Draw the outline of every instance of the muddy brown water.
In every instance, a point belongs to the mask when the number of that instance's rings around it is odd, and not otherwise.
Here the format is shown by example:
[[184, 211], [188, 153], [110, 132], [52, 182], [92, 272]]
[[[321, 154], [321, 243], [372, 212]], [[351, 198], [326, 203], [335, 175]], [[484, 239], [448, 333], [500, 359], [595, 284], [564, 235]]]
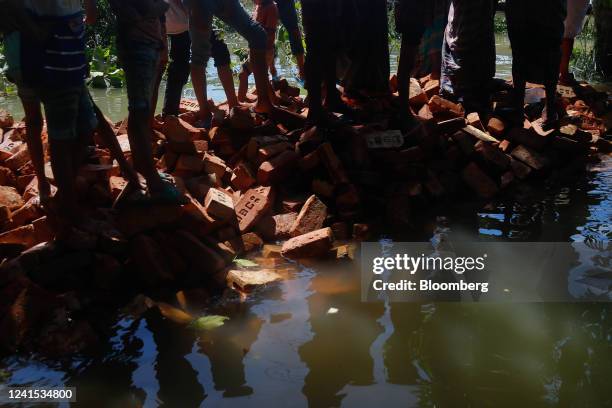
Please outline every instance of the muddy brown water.
[[[355, 264], [318, 263], [294, 266], [287, 279], [250, 295], [245, 302], [231, 295], [201, 308], [196, 291], [189, 311], [195, 315], [220, 314], [230, 318], [225, 325], [211, 332], [200, 332], [148, 314], [137, 320], [119, 313], [108, 323], [102, 323], [107, 333], [95, 353], [50, 360], [36, 355], [8, 357], [0, 361], [0, 386], [76, 386], [78, 407], [307, 407], [366, 407], [389, 406], [458, 407], [462, 406], [529, 407], [567, 406], [594, 407], [612, 406], [609, 382], [612, 377], [612, 307], [608, 304], [530, 304], [490, 305], [437, 303], [417, 304], [361, 303], [359, 273]], [[379, 240], [436, 240], [442, 233], [453, 239], [511, 242], [515, 241], [586, 242], [599, 246], [612, 238], [612, 159], [608, 156], [576, 180], [525, 187], [511, 198], [502, 198], [484, 209], [481, 202], [445, 202], [423, 214], [421, 232], [378, 236]], [[124, 117], [126, 106], [123, 90], [95, 92], [97, 100], [113, 119]], [[501, 56], [500, 71], [509, 69]], [[579, 291], [574, 285], [568, 275], [568, 288]], [[578, 264], [572, 274], [582, 272]]]

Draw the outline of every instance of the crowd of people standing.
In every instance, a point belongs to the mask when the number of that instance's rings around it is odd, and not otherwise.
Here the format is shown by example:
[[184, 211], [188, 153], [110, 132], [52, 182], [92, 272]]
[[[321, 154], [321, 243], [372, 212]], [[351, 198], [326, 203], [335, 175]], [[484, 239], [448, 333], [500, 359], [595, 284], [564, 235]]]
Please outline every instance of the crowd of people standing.
[[[96, 24], [96, 0], [0, 0], [5, 12], [1, 21], [10, 78], [16, 83], [26, 116], [28, 149], [38, 177], [41, 204], [56, 208], [58, 237], [90, 223], [79, 208], [75, 185], [76, 171], [89, 151], [94, 131], [103, 138], [130, 184], [127, 190], [141, 200], [180, 204], [184, 199], [166, 175], [156, 169], [151, 144], [152, 128], [161, 80], [167, 71], [162, 116], [178, 115], [183, 90], [190, 77], [199, 106], [197, 127], [210, 128], [213, 114], [208, 100], [206, 68], [212, 56], [230, 108], [247, 105], [255, 115], [271, 115], [279, 102], [269, 80], [277, 76], [274, 57], [277, 28], [282, 23], [288, 34], [299, 82], [304, 80], [308, 96], [308, 121], [313, 124], [325, 124], [331, 112], [351, 114], [340, 93], [358, 97], [390, 97], [389, 84], [388, 6], [395, 8], [395, 29], [402, 37], [398, 74], [399, 111], [397, 115], [402, 131], [419, 125], [409, 106], [410, 77], [415, 74], [440, 78], [440, 91], [445, 97], [463, 103], [466, 113], [477, 112], [485, 118], [489, 113], [495, 66], [494, 16], [499, 2], [491, 0], [302, 0], [298, 10], [295, 0], [254, 0], [254, 14], [250, 15], [239, 0], [108, 0], [117, 21], [117, 51], [125, 73], [129, 105], [128, 134], [134, 166], [125, 160], [112, 129], [91, 98], [85, 83], [88, 73], [85, 24]], [[506, 0], [505, 7], [514, 60], [513, 69], [516, 116], [521, 123], [526, 80], [544, 84], [546, 91], [545, 126], [552, 127], [559, 121], [555, 106], [557, 82], [571, 83], [568, 65], [574, 37], [579, 34], [590, 0]], [[248, 42], [249, 55], [240, 72], [236, 91], [229, 48], [214, 28], [213, 19], [220, 19]], [[56, 199], [51, 201], [51, 187], [45, 177], [42, 141], [43, 116], [46, 120], [51, 162], [57, 188]], [[257, 86], [256, 99], [247, 92], [251, 73]], [[146, 188], [141, 185], [139, 174], [146, 180]]]

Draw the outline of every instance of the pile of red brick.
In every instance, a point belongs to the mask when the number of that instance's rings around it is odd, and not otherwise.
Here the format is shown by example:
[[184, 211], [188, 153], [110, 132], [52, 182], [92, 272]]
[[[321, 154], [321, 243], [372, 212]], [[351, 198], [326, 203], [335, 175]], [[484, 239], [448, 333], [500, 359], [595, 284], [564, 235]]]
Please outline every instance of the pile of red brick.
[[[431, 203], [445, 196], [477, 195], [487, 200], [519, 183], [573, 169], [581, 169], [600, 152], [610, 153], [609, 131], [601, 118], [609, 109], [607, 97], [586, 85], [562, 99], [567, 116], [560, 131], [543, 131], [531, 105], [527, 109], [528, 118], [522, 127], [509, 128], [503, 109], [509, 95], [503, 90], [496, 94], [495, 116], [484, 124], [475, 113], [465, 117], [462, 106], [438, 97], [439, 83], [427, 79], [411, 81], [411, 107], [424, 124], [406, 135], [390, 128], [392, 109], [379, 109], [357, 104], [357, 116], [368, 122], [357, 124], [340, 120], [325, 128], [305, 128], [304, 107], [292, 88], [279, 83], [280, 94], [288, 108], [263, 119], [243, 109], [215, 113], [215, 126], [209, 131], [194, 127], [193, 107], [185, 103], [181, 117], [170, 117], [156, 125], [154, 147], [159, 170], [170, 174], [189, 202], [184, 206], [136, 205], [114, 210], [110, 206], [126, 184], [107, 149], [97, 146], [98, 163], [83, 165], [78, 178], [79, 195], [101, 228], [68, 248], [55, 244], [46, 216], [35, 200], [37, 183], [24, 141], [24, 127], [4, 112], [0, 113], [1, 142], [0, 151], [0, 251], [4, 260], [0, 272], [0, 348], [12, 350], [26, 345], [39, 321], [47, 321], [59, 305], [65, 309], [78, 308], [65, 294], [98, 291], [135, 293], [173, 287], [198, 286], [217, 287], [240, 281], [239, 286], [249, 286], [248, 274], [231, 271], [235, 258], [262, 249], [265, 243], [280, 244], [266, 249], [270, 256], [296, 259], [346, 256], [348, 250], [338, 242], [367, 239], [371, 220], [383, 221], [382, 226], [410, 226], [416, 206]], [[63, 342], [77, 349], [92, 335], [90, 328], [79, 327], [78, 334]], [[115, 126], [123, 152], [130, 157], [125, 120]], [[270, 279], [270, 275], [253, 277], [255, 284]], [[47, 176], [53, 182], [50, 167]]]

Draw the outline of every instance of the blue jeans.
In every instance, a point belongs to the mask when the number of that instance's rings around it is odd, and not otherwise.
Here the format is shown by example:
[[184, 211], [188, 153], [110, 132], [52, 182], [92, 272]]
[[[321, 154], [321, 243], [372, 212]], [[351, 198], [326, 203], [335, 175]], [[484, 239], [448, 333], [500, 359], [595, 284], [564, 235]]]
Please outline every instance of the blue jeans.
[[281, 22], [287, 31], [288, 32], [291, 50], [293, 55], [299, 55], [304, 54], [304, 49], [302, 41], [302, 38], [299, 26], [297, 12], [295, 4], [295, 0], [276, 0], [279, 12], [279, 17]]
[[136, 110], [150, 112], [152, 101], [153, 87], [155, 84], [158, 73], [158, 68], [160, 51], [157, 45], [132, 41], [125, 43], [118, 43], [118, 52], [126, 77], [129, 106], [130, 111]]
[[206, 66], [212, 54], [212, 47], [211, 40], [213, 16], [216, 16], [238, 32], [242, 37], [246, 39], [251, 50], [266, 50], [267, 37], [266, 33], [262, 26], [255, 22], [243, 7], [239, 0], [183, 0], [184, 4], [191, 9], [190, 24], [190, 31], [192, 43], [192, 50], [191, 63], [195, 65]]

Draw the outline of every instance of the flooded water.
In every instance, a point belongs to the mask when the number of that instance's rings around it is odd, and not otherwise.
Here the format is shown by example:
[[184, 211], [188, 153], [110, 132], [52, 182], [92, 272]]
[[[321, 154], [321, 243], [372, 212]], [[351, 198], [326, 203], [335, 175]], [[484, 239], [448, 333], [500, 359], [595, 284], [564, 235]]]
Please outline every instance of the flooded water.
[[[232, 295], [207, 304], [195, 290], [188, 311], [195, 315], [220, 314], [230, 318], [225, 325], [211, 332], [202, 332], [172, 323], [151, 312], [136, 320], [117, 312], [115, 319], [91, 323], [107, 334], [96, 353], [49, 361], [38, 356], [14, 356], [0, 361], [0, 371], [9, 385], [66, 386], [77, 387], [77, 407], [298, 407], [453, 406], [531, 407], [566, 406], [589, 407], [612, 406], [612, 394], [609, 390], [612, 373], [612, 307], [606, 304], [532, 304], [492, 305], [436, 303], [420, 304], [372, 304], [360, 302], [360, 277], [356, 266], [349, 262], [294, 265], [288, 279], [255, 293], [244, 302]], [[483, 209], [481, 203], [443, 203], [422, 215], [424, 228], [410, 237], [379, 236], [383, 239], [432, 240], [445, 233], [451, 240], [500, 241], [587, 242], [597, 246], [612, 239], [612, 160], [609, 156], [578, 180], [523, 188], [513, 199], [503, 199]], [[120, 120], [126, 113], [125, 95], [122, 90], [94, 91], [94, 98], [113, 120]], [[510, 64], [507, 42], [498, 41], [498, 75], [509, 76]], [[4, 101], [2, 106], [17, 112], [14, 102]], [[221, 92], [220, 86], [213, 81], [213, 97]]]

